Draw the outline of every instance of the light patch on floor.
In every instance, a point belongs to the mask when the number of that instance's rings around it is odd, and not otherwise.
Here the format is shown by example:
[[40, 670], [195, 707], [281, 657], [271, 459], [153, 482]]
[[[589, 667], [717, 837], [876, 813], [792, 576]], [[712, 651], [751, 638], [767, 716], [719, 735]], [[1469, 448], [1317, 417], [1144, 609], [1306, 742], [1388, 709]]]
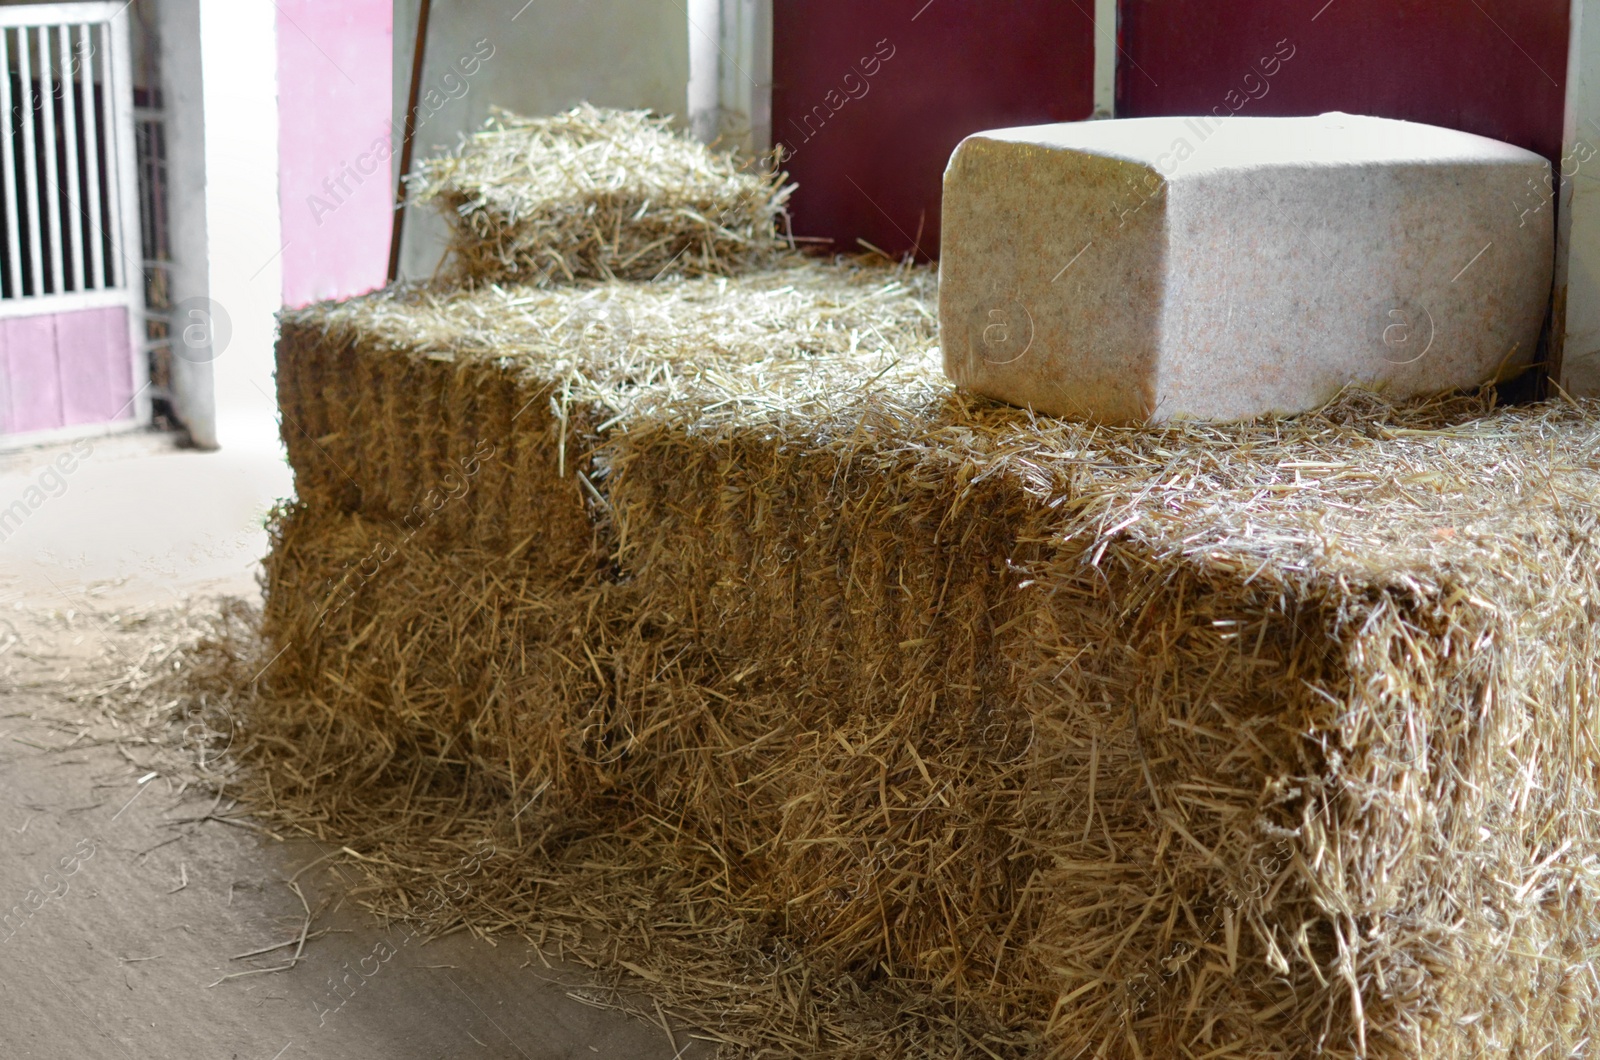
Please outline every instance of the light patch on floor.
[[110, 436], [0, 454], [0, 608], [73, 609], [174, 606], [197, 595], [259, 596], [256, 574], [267, 546], [265, 520], [275, 502], [292, 494], [292, 477], [275, 437], [255, 429], [221, 451], [205, 452], [175, 448], [171, 435], [148, 432]]

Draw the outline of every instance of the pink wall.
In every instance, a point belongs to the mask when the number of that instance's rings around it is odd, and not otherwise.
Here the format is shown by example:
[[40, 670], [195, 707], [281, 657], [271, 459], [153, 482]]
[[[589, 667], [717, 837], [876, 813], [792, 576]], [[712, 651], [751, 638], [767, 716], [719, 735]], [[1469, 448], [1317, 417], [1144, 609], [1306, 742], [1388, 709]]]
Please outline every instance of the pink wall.
[[8, 317], [0, 321], [0, 434], [17, 434], [85, 424], [108, 423], [132, 417], [134, 393], [127, 310], [121, 306], [30, 316]]
[[284, 302], [292, 306], [364, 292], [384, 283], [391, 219], [392, 0], [277, 0], [280, 133], [280, 200], [282, 216]]

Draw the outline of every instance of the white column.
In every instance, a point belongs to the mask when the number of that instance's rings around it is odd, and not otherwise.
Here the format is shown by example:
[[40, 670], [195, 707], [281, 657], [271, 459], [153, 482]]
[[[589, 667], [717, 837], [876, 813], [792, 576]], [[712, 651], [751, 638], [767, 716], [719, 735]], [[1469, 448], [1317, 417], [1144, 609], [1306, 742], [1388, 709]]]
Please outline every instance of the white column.
[[719, 133], [720, 67], [719, 48], [721, 29], [720, 0], [687, 0], [687, 26], [690, 74], [687, 89], [687, 113], [691, 133], [701, 142], [710, 143]]
[[745, 155], [764, 155], [771, 143], [772, 0], [723, 0], [723, 47], [719, 81], [723, 131], [727, 143]]
[[[1558, 382], [1574, 396], [1600, 396], [1600, 0], [1573, 0], [1567, 78], [1567, 97], [1559, 201], [1552, 337], [1552, 355], [1559, 364]], [[1548, 206], [1549, 194], [1542, 189], [1530, 189], [1527, 200], [1518, 203], [1518, 210]]]
[[1106, 118], [1115, 117], [1115, 81], [1118, 55], [1117, 38], [1118, 0], [1095, 0], [1094, 19], [1094, 66], [1093, 83], [1094, 117]]
[[[174, 304], [209, 297], [209, 243], [206, 212], [207, 178], [199, 0], [159, 0], [157, 25], [168, 166], [167, 185], [172, 262], [170, 298]], [[174, 409], [196, 446], [213, 449], [217, 444], [213, 365], [207, 360], [173, 357], [171, 362]]]
[[720, 141], [719, 145], [749, 156], [765, 154], [771, 143], [772, 0], [690, 0], [687, 10], [690, 66], [687, 104], [691, 131], [702, 142]]
[[223, 447], [274, 448], [278, 445], [274, 378], [276, 314], [281, 305], [282, 279], [281, 231], [278, 195], [277, 8], [270, 0], [200, 0], [205, 102], [205, 160], [208, 183], [206, 208], [210, 265], [210, 298], [230, 317], [231, 337], [213, 360], [219, 441]]

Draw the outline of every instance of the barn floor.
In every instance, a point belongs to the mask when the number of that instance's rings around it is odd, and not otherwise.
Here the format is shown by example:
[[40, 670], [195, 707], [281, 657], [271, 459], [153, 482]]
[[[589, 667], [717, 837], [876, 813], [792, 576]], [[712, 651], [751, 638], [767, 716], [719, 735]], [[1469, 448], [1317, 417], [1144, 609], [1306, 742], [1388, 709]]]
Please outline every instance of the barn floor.
[[[71, 445], [0, 454], [0, 509], [21, 498], [44, 499], [0, 539], [0, 911], [0, 1056], [20, 1058], [71, 1057], [278, 1060], [300, 1057], [401, 1060], [444, 1058], [688, 1057], [711, 1052], [681, 1027], [668, 1031], [587, 1001], [584, 971], [548, 961], [518, 938], [491, 945], [462, 933], [428, 943], [386, 928], [346, 900], [349, 883], [317, 860], [328, 852], [307, 841], [276, 841], [236, 822], [207, 819], [214, 802], [141, 769], [114, 743], [95, 743], [95, 722], [59, 694], [63, 682], [105, 653], [132, 651], [133, 640], [112, 615], [158, 614], [216, 594], [255, 597], [255, 562], [267, 546], [261, 516], [291, 485], [273, 439], [210, 454], [176, 451], [164, 436], [130, 435], [100, 440], [58, 480], [40, 476]], [[316, 917], [298, 967], [216, 982], [265, 960], [233, 957], [299, 938], [307, 911], [286, 883], [300, 870], [299, 882]]]

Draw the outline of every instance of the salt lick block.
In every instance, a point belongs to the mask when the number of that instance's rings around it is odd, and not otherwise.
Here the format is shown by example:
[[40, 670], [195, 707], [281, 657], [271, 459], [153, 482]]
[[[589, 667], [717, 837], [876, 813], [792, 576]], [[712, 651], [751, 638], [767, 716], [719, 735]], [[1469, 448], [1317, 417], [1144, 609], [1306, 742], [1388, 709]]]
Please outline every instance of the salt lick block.
[[1353, 382], [1399, 397], [1473, 386], [1531, 361], [1550, 294], [1553, 257], [1552, 211], [1535, 209], [1551, 175], [1543, 157], [1499, 141], [1423, 124], [1334, 113], [1305, 118], [1148, 118], [1047, 125], [978, 132], [957, 146], [944, 176], [940, 320], [945, 373], [960, 386], [1048, 414], [1126, 424], [1177, 418], [1227, 420], [1316, 408]]

